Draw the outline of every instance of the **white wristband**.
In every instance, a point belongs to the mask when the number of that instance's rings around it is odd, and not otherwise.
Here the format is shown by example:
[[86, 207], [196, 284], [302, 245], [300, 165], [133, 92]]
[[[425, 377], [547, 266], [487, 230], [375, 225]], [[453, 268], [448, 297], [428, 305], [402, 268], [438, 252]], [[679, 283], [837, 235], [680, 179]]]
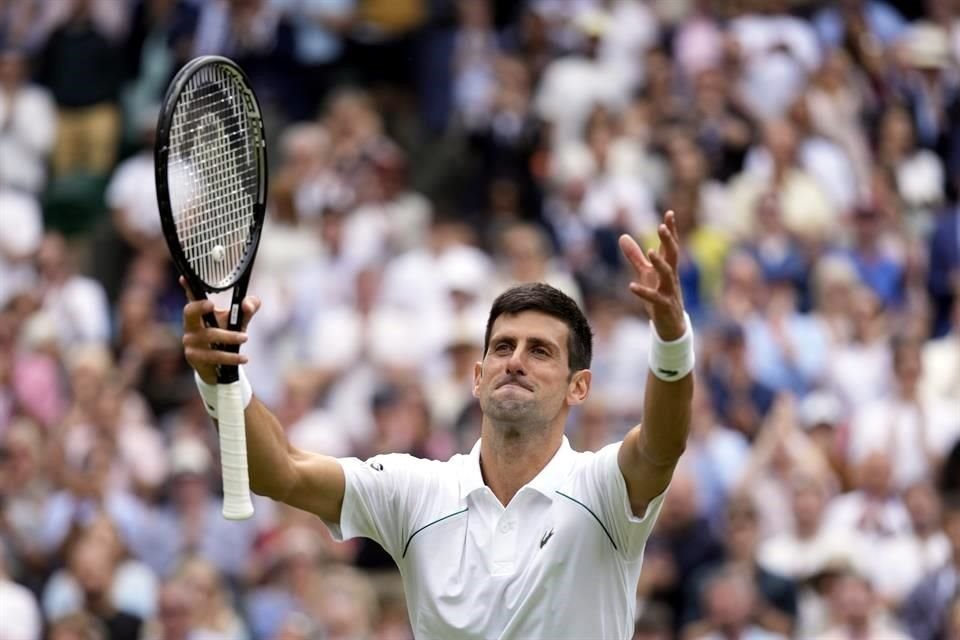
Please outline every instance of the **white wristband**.
[[670, 382], [680, 380], [694, 370], [695, 360], [692, 323], [686, 311], [684, 315], [685, 325], [685, 331], [683, 335], [673, 341], [663, 341], [657, 333], [651, 320], [652, 333], [649, 354], [649, 365], [652, 373], [661, 380]]
[[[202, 398], [206, 411], [214, 420], [218, 419], [218, 392], [217, 385], [206, 383], [195, 371], [195, 383]], [[252, 387], [246, 375], [242, 366], [238, 367], [238, 381], [240, 384], [241, 398], [244, 409], [248, 406], [252, 399]]]

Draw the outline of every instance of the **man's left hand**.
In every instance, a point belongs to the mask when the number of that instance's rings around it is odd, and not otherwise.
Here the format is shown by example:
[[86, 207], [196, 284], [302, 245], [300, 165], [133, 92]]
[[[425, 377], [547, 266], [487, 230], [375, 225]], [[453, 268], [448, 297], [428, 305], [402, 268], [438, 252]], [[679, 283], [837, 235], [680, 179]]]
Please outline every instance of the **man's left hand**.
[[637, 279], [630, 282], [629, 289], [642, 300], [647, 313], [652, 320], [657, 333], [661, 340], [670, 341], [680, 338], [686, 330], [682, 294], [678, 274], [678, 266], [680, 251], [679, 236], [673, 211], [668, 211], [664, 217], [664, 222], [657, 227], [661, 245], [656, 249], [651, 249], [645, 254], [635, 240], [625, 233], [619, 239], [619, 245], [625, 257], [633, 267], [637, 275]]

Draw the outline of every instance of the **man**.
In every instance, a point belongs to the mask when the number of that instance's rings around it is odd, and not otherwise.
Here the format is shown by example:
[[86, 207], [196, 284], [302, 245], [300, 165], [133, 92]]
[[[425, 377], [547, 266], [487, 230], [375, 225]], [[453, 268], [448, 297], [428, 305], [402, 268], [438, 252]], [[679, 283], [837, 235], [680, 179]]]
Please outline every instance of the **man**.
[[[506, 291], [493, 304], [487, 325], [482, 362], [475, 364], [474, 391], [483, 412], [480, 440], [468, 455], [457, 455], [445, 462], [423, 460], [400, 454], [379, 455], [365, 462], [352, 458], [337, 459], [296, 449], [289, 445], [277, 420], [257, 399], [250, 399], [245, 411], [251, 486], [255, 492], [319, 515], [338, 539], [362, 536], [376, 540], [393, 556], [403, 577], [411, 623], [417, 638], [629, 638], [634, 631], [634, 597], [645, 544], [687, 437], [693, 388], [692, 331], [682, 305], [677, 274], [679, 243], [672, 211], [658, 229], [661, 247], [645, 254], [629, 236], [620, 237], [620, 249], [639, 277], [628, 288], [644, 302], [655, 330], [642, 427], [632, 429], [622, 443], [611, 444], [595, 454], [573, 452], [562, 432], [571, 408], [586, 401], [590, 388], [591, 329], [573, 300], [545, 284], [525, 284]], [[215, 413], [211, 393], [217, 364], [243, 364], [244, 356], [211, 350], [210, 343], [241, 344], [246, 335], [202, 326], [202, 314], [214, 310], [211, 301], [192, 301], [184, 308], [185, 356], [197, 372], [201, 394]], [[251, 297], [244, 301], [247, 318], [255, 313], [260, 302]]]
[[952, 493], [945, 496], [943, 502], [943, 531], [948, 539], [951, 550], [951, 558], [939, 568], [927, 574], [904, 600], [899, 611], [900, 620], [911, 638], [918, 640], [936, 640], [948, 637], [951, 614], [951, 608], [955, 606], [960, 580], [960, 494]]

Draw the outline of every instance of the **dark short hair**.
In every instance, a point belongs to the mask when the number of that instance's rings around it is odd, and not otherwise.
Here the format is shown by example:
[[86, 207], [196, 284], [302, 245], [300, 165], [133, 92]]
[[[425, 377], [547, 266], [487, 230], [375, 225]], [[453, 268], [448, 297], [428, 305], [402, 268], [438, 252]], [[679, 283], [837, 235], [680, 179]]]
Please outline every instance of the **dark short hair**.
[[482, 354], [486, 355], [494, 323], [499, 316], [504, 314], [513, 315], [526, 311], [536, 311], [556, 318], [564, 322], [569, 330], [567, 342], [570, 372], [589, 369], [592, 357], [592, 331], [586, 318], [576, 302], [558, 289], [545, 283], [526, 283], [511, 288], [499, 295], [492, 304], [486, 327]]

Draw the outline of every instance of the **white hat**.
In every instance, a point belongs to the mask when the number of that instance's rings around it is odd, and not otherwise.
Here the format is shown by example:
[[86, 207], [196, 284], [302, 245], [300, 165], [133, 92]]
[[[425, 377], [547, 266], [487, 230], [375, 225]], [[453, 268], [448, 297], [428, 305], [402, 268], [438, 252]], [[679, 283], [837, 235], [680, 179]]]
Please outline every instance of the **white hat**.
[[593, 9], [580, 12], [573, 20], [573, 24], [580, 32], [589, 37], [602, 37], [609, 29], [611, 20], [609, 15], [605, 12]]
[[468, 247], [454, 247], [444, 252], [445, 253], [439, 258], [437, 266], [446, 289], [450, 292], [456, 291], [476, 295], [483, 289], [491, 273], [490, 261], [481, 251]]
[[210, 470], [212, 463], [210, 452], [204, 444], [194, 437], [181, 437], [176, 440], [171, 447], [169, 455], [171, 476], [186, 474], [204, 475]]
[[803, 398], [799, 407], [799, 417], [804, 428], [809, 429], [819, 425], [836, 425], [843, 417], [843, 407], [839, 399], [833, 394], [827, 391], [820, 390], [812, 392]]
[[948, 33], [943, 27], [928, 21], [918, 21], [908, 29], [902, 40], [903, 51], [907, 63], [918, 68], [928, 68], [941, 69], [950, 66], [951, 62], [950, 44]]

